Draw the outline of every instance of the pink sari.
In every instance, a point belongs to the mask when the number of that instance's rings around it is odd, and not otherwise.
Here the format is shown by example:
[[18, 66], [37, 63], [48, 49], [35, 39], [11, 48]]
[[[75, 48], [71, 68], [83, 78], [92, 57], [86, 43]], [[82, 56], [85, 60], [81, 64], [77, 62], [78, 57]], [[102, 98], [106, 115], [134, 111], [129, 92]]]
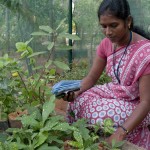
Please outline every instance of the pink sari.
[[[143, 40], [132, 44], [128, 47], [126, 55], [123, 58], [119, 67], [119, 75], [121, 83], [119, 84], [114, 74], [113, 57], [115, 58], [115, 65], [116, 67], [120, 59], [124, 52], [125, 48], [121, 48], [115, 52], [114, 57], [111, 49], [106, 55], [107, 60], [106, 73], [112, 78], [112, 82], [101, 85], [97, 85], [81, 94], [73, 102], [69, 103], [68, 108], [68, 114], [67, 118], [70, 123], [75, 121], [80, 118], [87, 118], [90, 124], [94, 124], [99, 122], [103, 122], [103, 120], [107, 118], [111, 118], [114, 122], [116, 127], [123, 124], [125, 120], [129, 117], [139, 103], [140, 102], [139, 95], [139, 78], [144, 75], [150, 74], [150, 41], [146, 40]], [[150, 123], [150, 112], [139, 126], [133, 131], [127, 135], [127, 140], [141, 147], [143, 147], [147, 150], [150, 150], [150, 132], [147, 127]], [[70, 112], [74, 111], [74, 117], [71, 117]]]

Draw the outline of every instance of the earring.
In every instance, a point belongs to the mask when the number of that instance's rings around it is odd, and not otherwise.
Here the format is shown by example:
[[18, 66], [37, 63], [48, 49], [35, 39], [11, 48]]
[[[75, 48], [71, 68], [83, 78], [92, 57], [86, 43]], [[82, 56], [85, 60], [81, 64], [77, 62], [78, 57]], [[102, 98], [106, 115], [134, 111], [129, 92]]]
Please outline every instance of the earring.
[[130, 23], [128, 26], [129, 30], [130, 28]]

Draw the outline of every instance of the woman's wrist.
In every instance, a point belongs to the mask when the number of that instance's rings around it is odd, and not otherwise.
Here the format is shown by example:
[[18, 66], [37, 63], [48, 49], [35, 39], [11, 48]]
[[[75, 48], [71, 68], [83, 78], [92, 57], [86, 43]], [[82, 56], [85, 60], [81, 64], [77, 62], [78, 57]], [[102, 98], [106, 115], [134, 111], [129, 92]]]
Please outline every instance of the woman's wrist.
[[124, 140], [127, 134], [120, 126], [116, 131], [115, 134], [116, 134], [123, 140]]
[[122, 124], [120, 127], [127, 135], [129, 132]]

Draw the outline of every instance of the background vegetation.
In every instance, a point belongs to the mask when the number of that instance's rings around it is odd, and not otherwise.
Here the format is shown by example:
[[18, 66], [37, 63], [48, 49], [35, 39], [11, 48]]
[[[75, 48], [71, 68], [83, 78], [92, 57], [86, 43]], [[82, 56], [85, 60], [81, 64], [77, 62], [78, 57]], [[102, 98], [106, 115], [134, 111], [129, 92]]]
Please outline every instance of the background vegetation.
[[[1, 55], [7, 52], [12, 52], [12, 56], [15, 49], [15, 43], [19, 41], [26, 41], [31, 38], [31, 33], [37, 30], [40, 25], [48, 25], [52, 28], [55, 29], [59, 23], [63, 18], [67, 18], [63, 26], [68, 30], [68, 4], [69, 0], [31, 0], [33, 1], [27, 0], [0, 0], [0, 26], [1, 24], [0, 33], [1, 31], [0, 40], [0, 49]], [[95, 53], [96, 46], [100, 41], [103, 37], [99, 27], [97, 16], [97, 10], [99, 3], [100, 5], [101, 0], [73, 0], [75, 7], [73, 13], [73, 20], [76, 26], [76, 32], [82, 40], [74, 43], [73, 58], [80, 59], [84, 57], [88, 57], [89, 63], [92, 64], [92, 57]], [[134, 19], [137, 25], [142, 25], [146, 31], [150, 30], [150, 0], [129, 0], [133, 16], [137, 16]], [[31, 44], [35, 51], [44, 51], [46, 47], [42, 47], [38, 44], [44, 39], [40, 39], [34, 40]], [[55, 53], [55, 57], [62, 55], [67, 59], [67, 52], [63, 52]], [[49, 39], [53, 39], [50, 36]], [[65, 41], [59, 41], [62, 42], [67, 42]]]

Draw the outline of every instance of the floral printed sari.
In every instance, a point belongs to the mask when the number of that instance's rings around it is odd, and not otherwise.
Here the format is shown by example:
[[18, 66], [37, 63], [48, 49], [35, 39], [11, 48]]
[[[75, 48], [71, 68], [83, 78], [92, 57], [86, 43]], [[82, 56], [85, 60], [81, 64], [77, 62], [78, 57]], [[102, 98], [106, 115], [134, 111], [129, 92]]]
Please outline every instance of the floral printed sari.
[[[122, 55], [123, 55], [125, 48], [123, 47], [119, 49], [115, 52], [107, 54], [107, 60], [106, 73], [112, 78], [112, 82], [101, 85], [97, 85], [86, 91], [77, 97], [73, 102], [69, 103], [68, 107], [67, 116], [68, 122], [72, 123], [73, 122], [80, 118], [87, 118], [90, 124], [101, 123], [104, 119], [109, 118], [113, 120], [116, 127], [123, 124], [125, 120], [129, 117], [139, 103], [140, 102], [139, 93], [139, 79], [141, 76], [150, 74], [150, 40], [142, 40], [135, 43], [130, 44], [125, 55], [122, 59], [119, 67], [119, 71], [120, 85], [118, 82], [114, 73], [114, 69], [118, 69], [116, 67], [119, 63]], [[150, 123], [150, 112], [139, 126], [127, 135], [127, 140], [139, 146], [150, 150], [150, 132], [147, 127]], [[73, 111], [74, 113], [74, 117], [71, 117], [70, 113]], [[113, 62], [115, 59], [115, 67]]]

